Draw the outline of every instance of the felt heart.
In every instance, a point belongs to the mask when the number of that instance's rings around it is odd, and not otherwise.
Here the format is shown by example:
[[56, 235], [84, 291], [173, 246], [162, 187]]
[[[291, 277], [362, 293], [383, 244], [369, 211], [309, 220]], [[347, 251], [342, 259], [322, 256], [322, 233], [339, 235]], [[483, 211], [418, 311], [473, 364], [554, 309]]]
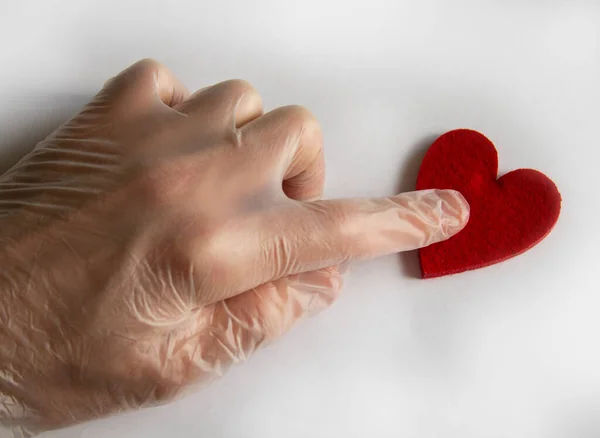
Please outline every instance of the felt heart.
[[417, 190], [432, 189], [453, 189], [459, 191], [470, 204], [470, 220], [461, 232], [446, 241], [434, 244], [419, 250], [422, 278], [430, 278], [453, 274], [484, 267], [503, 261], [527, 251], [545, 238], [555, 225], [561, 211], [561, 196], [555, 184], [544, 174], [532, 169], [520, 169], [507, 173], [497, 180], [498, 166], [498, 155], [493, 143], [483, 135], [471, 130], [461, 129], [448, 132], [437, 139], [430, 148], [424, 158], [418, 175]]

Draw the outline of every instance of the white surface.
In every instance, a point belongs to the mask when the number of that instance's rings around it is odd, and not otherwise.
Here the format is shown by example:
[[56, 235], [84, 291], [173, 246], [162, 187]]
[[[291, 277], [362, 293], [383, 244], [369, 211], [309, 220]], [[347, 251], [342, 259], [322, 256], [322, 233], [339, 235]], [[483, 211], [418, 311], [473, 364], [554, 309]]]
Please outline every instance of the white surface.
[[442, 132], [462, 126], [479, 130], [491, 138], [499, 148], [502, 172], [518, 167], [535, 167], [552, 177], [564, 195], [563, 212], [556, 230], [539, 246], [512, 261], [467, 274], [431, 281], [414, 279], [415, 255], [392, 257], [355, 265], [342, 298], [327, 312], [296, 327], [290, 335], [203, 392], [175, 404], [47, 435], [55, 437], [154, 437], [294, 438], [299, 437], [590, 438], [600, 436], [600, 279], [600, 203], [598, 189], [600, 98], [600, 1], [567, 0], [445, 1], [441, 0], [297, 1], [112, 1], [48, 1], [3, 3], [0, 15], [0, 145], [0, 162], [8, 163], [76, 111], [108, 77], [140, 58], [151, 56], [170, 66], [192, 90], [233, 76], [248, 79], [262, 92], [267, 109], [292, 102], [310, 107], [323, 124], [328, 166], [327, 196], [384, 195], [412, 187], [423, 148]]

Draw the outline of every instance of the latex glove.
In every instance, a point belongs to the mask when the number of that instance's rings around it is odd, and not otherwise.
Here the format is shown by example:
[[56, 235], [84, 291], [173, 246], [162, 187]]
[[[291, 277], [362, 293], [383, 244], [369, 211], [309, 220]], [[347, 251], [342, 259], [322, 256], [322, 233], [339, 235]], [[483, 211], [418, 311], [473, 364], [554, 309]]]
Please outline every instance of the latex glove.
[[338, 295], [342, 282], [337, 266], [347, 262], [421, 247], [447, 238], [462, 229], [468, 218], [468, 207], [460, 194], [452, 191], [426, 191], [376, 199], [318, 200], [323, 189], [324, 167], [320, 127], [306, 109], [286, 106], [263, 115], [260, 95], [244, 81], [227, 81], [190, 95], [165, 67], [146, 59], [113, 78], [83, 110], [40, 144], [0, 179], [0, 402], [2, 420], [17, 433], [32, 433], [171, 400], [192, 384], [222, 375], [229, 365], [243, 361], [262, 345], [280, 336], [304, 315], [327, 307]]

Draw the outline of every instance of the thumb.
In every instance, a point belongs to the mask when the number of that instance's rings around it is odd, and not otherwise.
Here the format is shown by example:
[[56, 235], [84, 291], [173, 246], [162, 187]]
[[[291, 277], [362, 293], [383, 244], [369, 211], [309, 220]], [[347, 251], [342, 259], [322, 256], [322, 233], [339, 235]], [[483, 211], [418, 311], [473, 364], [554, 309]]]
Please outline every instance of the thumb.
[[241, 289], [250, 289], [258, 285], [287, 276], [338, 265], [355, 260], [366, 259], [403, 251], [414, 250], [449, 238], [463, 229], [469, 219], [469, 206], [461, 194], [451, 190], [427, 190], [401, 194], [396, 196], [377, 198], [299, 202], [274, 209], [250, 219], [252, 223], [245, 230], [255, 230], [251, 235], [240, 235], [236, 241], [242, 250], [237, 253], [244, 259], [237, 265], [253, 267], [240, 278], [245, 283]]

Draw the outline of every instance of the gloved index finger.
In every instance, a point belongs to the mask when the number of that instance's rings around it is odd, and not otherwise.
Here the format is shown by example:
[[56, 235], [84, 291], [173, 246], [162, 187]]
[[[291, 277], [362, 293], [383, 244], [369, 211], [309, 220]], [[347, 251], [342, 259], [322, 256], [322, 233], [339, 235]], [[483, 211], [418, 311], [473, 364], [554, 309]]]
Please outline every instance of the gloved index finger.
[[270, 265], [276, 268], [270, 274], [276, 277], [317, 269], [359, 259], [366, 259], [419, 248], [444, 240], [459, 232], [466, 225], [469, 215], [469, 207], [462, 195], [455, 191], [428, 190], [403, 194], [391, 197], [321, 201], [299, 204], [295, 208], [281, 214], [282, 231], [278, 232], [271, 231]]
[[232, 230], [227, 231], [227, 247], [235, 244], [235, 248], [219, 248], [234, 257], [228, 257], [227, 261], [235, 275], [227, 277], [232, 281], [222, 299], [271, 281], [287, 276], [338, 265], [355, 260], [366, 259], [419, 248], [447, 239], [462, 230], [469, 218], [469, 206], [460, 193], [450, 190], [427, 190], [401, 194], [392, 197], [301, 202], [295, 202], [246, 218]]

